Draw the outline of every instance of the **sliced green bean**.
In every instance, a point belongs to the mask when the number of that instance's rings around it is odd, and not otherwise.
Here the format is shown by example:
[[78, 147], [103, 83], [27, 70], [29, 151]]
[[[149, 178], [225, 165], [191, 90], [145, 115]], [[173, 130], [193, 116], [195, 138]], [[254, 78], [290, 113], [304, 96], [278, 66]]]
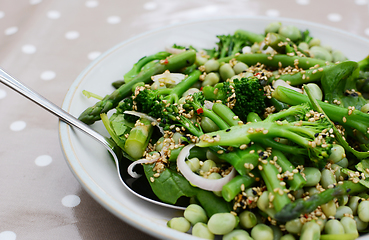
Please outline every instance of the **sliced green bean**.
[[223, 186], [222, 191], [222, 195], [224, 199], [228, 202], [232, 201], [241, 191], [243, 189], [249, 188], [251, 186], [256, 182], [254, 177], [253, 178], [248, 175], [237, 175], [237, 176]]

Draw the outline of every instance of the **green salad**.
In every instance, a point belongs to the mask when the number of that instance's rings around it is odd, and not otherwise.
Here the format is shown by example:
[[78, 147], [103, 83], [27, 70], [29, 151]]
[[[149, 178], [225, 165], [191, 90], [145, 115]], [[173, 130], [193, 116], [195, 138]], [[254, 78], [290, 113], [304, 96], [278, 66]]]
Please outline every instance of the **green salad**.
[[[158, 53], [143, 57], [123, 76], [124, 80], [114, 82], [115, 92], [103, 97], [84, 91], [85, 95], [92, 96], [100, 100], [80, 115], [79, 119], [88, 124], [102, 120], [115, 146], [124, 156], [123, 161], [132, 161], [127, 170], [133, 178], [138, 176], [133, 167], [142, 165], [148, 182], [156, 196], [165, 203], [174, 204], [185, 199], [188, 205], [182, 216], [168, 220], [168, 227], [206, 239], [221, 238], [225, 240], [258, 239], [266, 240], [281, 239], [354, 239], [368, 232], [369, 214], [369, 155], [369, 57], [357, 62], [351, 61], [338, 49], [333, 49], [310, 34], [308, 30], [272, 21], [265, 29], [264, 33], [254, 33], [242, 28], [230, 34], [216, 36], [218, 41], [207, 49], [199, 49], [194, 46], [182, 46], [175, 43]], [[106, 115], [109, 110], [114, 110], [112, 114]]]

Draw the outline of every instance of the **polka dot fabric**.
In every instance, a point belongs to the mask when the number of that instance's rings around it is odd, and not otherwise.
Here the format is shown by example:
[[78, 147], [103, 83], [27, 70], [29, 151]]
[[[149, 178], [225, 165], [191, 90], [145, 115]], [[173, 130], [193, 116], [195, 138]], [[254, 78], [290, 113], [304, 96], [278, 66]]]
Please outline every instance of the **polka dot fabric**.
[[[283, 1], [251, 0], [246, 1], [228, 0], [185, 1], [155, 0], [120, 1], [116, 0], [64, 0], [23, 0], [11, 5], [8, 1], [0, 1], [0, 66], [27, 85], [58, 105], [62, 104], [63, 99], [71, 84], [81, 71], [102, 53], [118, 43], [146, 31], [171, 24], [193, 19], [221, 16], [240, 15], [295, 18], [331, 26], [365, 37], [369, 37], [369, 8], [367, 0], [324, 0], [287, 0]], [[123, 222], [104, 209], [83, 190], [65, 163], [59, 143], [58, 132], [58, 120], [49, 113], [0, 84], [1, 133], [0, 142], [0, 200], [0, 240], [31, 239], [113, 239], [126, 239], [144, 240], [156, 239]]]

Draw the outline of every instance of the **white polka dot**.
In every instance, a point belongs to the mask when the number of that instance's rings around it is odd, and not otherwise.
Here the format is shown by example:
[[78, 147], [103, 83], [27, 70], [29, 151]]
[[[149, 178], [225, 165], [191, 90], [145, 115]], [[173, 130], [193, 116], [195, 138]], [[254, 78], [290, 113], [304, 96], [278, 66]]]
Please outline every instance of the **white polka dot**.
[[48, 11], [47, 13], [47, 17], [51, 19], [56, 19], [60, 18], [61, 15], [60, 12], [53, 10], [52, 11]]
[[327, 19], [333, 22], [338, 22], [342, 20], [342, 16], [340, 14], [336, 13], [330, 13], [332, 14], [328, 14], [327, 18], [329, 18]]
[[310, 0], [296, 0], [296, 3], [302, 5], [308, 5], [310, 2]]
[[368, 4], [368, 0], [355, 0], [355, 3], [358, 5], [363, 5]]
[[2, 231], [4, 232], [0, 232], [0, 240], [16, 240], [16, 234], [14, 232], [10, 231]]
[[80, 35], [79, 32], [75, 31], [70, 31], [65, 34], [65, 38], [70, 39], [70, 40], [77, 39], [79, 36]]
[[42, 80], [46, 80], [46, 81], [54, 79], [56, 75], [57, 74], [53, 71], [47, 70], [49, 71], [45, 71], [41, 73], [40, 77]]
[[31, 5], [35, 5], [40, 3], [43, 1], [41, 0], [30, 0], [29, 2]]
[[10, 35], [14, 34], [18, 31], [18, 27], [14, 26], [12, 27], [8, 27], [10, 28], [5, 29], [4, 33], [6, 34], [4, 35]]
[[79, 205], [81, 201], [79, 197], [75, 195], [68, 195], [64, 197], [63, 196], [62, 203], [65, 207], [75, 207]]
[[143, 7], [144, 7], [145, 10], [155, 10], [157, 7], [157, 3], [155, 2], [148, 2], [146, 3], [145, 3]]
[[111, 16], [107, 18], [107, 22], [110, 24], [117, 24], [121, 22], [121, 18], [118, 16]]
[[5, 90], [1, 89], [0, 90], [0, 99], [1, 99], [5, 98], [7, 94]]
[[266, 15], [270, 17], [279, 17], [280, 14], [278, 10], [274, 9], [270, 9], [266, 11]]
[[0, 11], [0, 19], [3, 18], [4, 18], [5, 14], [3, 11]]
[[19, 131], [23, 130], [26, 126], [26, 122], [22, 121], [16, 121], [12, 123], [11, 122], [10, 129], [13, 131]]
[[97, 57], [101, 55], [101, 52], [95, 51], [94, 52], [90, 52], [88, 55], [88, 59], [93, 60], [97, 58]]
[[98, 6], [99, 4], [99, 2], [94, 0], [90, 0], [85, 2], [85, 6], [89, 8], [94, 8]]
[[35, 160], [35, 163], [36, 165], [41, 167], [49, 165], [52, 161], [52, 157], [48, 155], [42, 155], [38, 156]]
[[27, 45], [22, 46], [22, 52], [28, 54], [32, 54], [36, 52], [36, 48], [35, 46], [30, 44], [25, 44]]

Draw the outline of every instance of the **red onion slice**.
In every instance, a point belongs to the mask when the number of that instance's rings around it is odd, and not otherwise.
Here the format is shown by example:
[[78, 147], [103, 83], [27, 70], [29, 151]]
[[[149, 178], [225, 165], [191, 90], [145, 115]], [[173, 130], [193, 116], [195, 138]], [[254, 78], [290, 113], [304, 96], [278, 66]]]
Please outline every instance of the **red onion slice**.
[[235, 176], [236, 172], [234, 168], [232, 168], [231, 172], [223, 178], [214, 180], [212, 179], [207, 179], [200, 176], [191, 171], [191, 170], [185, 162], [185, 160], [188, 156], [191, 148], [195, 146], [195, 144], [189, 144], [182, 149], [178, 156], [177, 161], [177, 166], [179, 170], [182, 174], [191, 184], [195, 185], [195, 186], [208, 191], [221, 191], [223, 186], [227, 183]]

